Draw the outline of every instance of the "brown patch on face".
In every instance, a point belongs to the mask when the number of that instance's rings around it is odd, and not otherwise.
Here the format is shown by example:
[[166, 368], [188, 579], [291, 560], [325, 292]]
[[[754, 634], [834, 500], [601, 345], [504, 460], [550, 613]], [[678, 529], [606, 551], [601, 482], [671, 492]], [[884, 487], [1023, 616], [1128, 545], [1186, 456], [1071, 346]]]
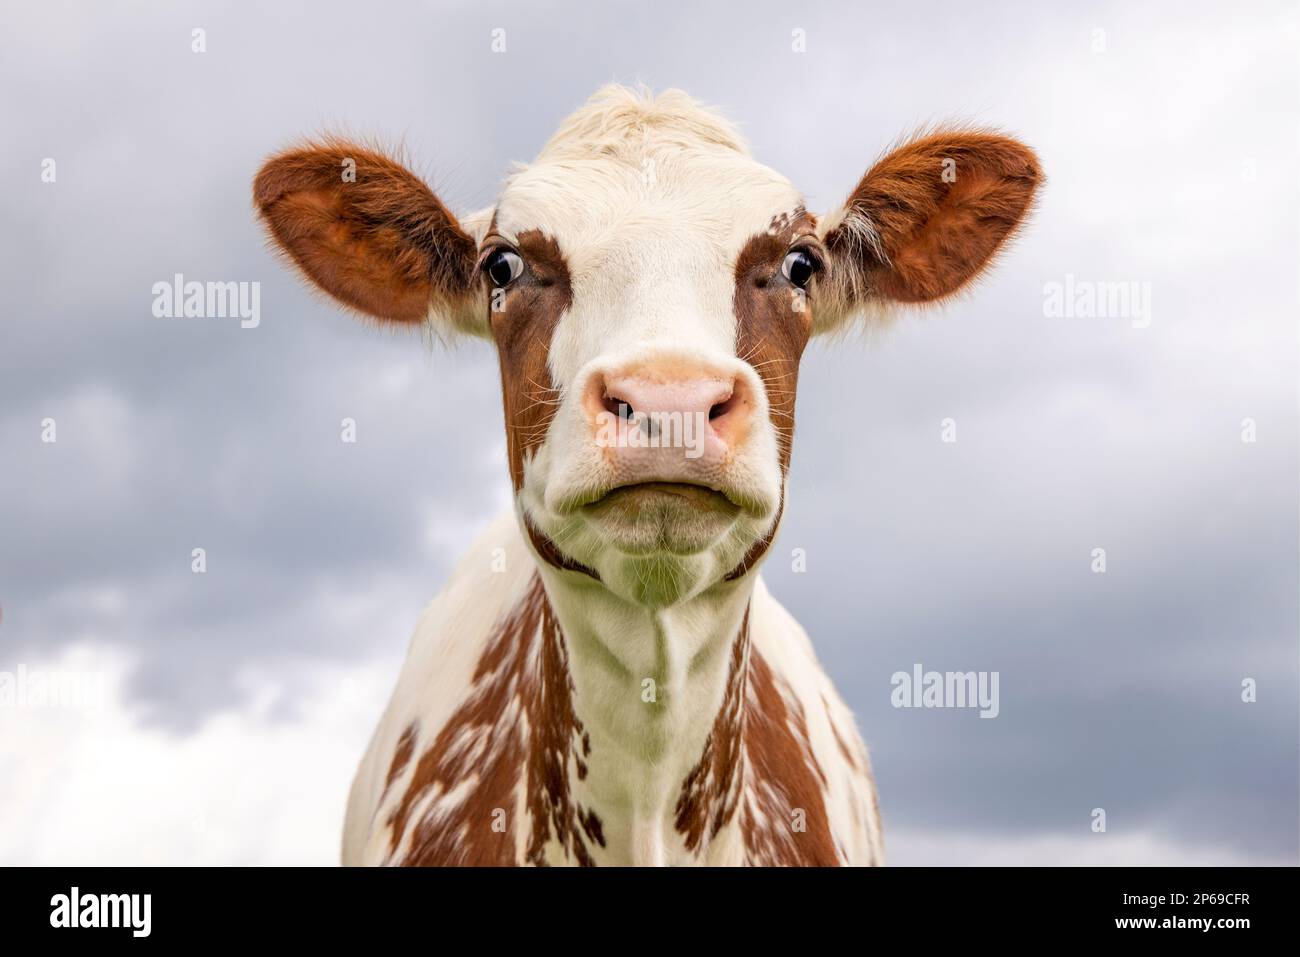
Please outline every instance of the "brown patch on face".
[[[313, 282], [344, 305], [377, 318], [406, 323], [423, 322], [432, 303], [458, 303], [470, 293], [476, 245], [432, 191], [403, 165], [375, 150], [335, 137], [280, 153], [267, 161], [254, 179], [253, 202], [280, 250]], [[344, 179], [350, 167], [356, 179]]]
[[[1044, 176], [1034, 151], [1012, 139], [992, 133], [967, 130], [947, 130], [926, 135], [892, 151], [869, 170], [849, 198], [844, 222], [828, 232], [825, 241], [839, 268], [848, 274], [851, 288], [902, 303], [919, 303], [939, 300], [954, 293], [982, 271], [1029, 213]], [[864, 241], [873, 231], [877, 242]]]
[[724, 577], [729, 581], [742, 577], [764, 556], [775, 534], [783, 507], [784, 480], [791, 457], [799, 363], [812, 330], [813, 288], [797, 289], [781, 272], [782, 263], [792, 248], [800, 248], [797, 239], [814, 237], [815, 217], [800, 208], [793, 213], [774, 216], [768, 230], [749, 239], [738, 257], [735, 269], [734, 309], [737, 321], [736, 355], [754, 368], [763, 383], [768, 400], [770, 420], [776, 431], [782, 482], [782, 504], [768, 534], [754, 544], [738, 566]]
[[735, 269], [734, 309], [737, 320], [736, 355], [752, 366], [763, 382], [768, 399], [772, 424], [777, 430], [782, 472], [788, 470], [793, 432], [798, 366], [812, 330], [812, 289], [797, 289], [781, 273], [782, 262], [800, 236], [814, 237], [815, 219], [800, 209], [794, 216], [780, 215], [774, 218], [768, 231], [756, 235], [749, 240], [738, 257]]
[[[508, 459], [512, 485], [517, 493], [523, 486], [525, 460], [544, 440], [560, 401], [560, 392], [552, 381], [547, 362], [550, 346], [560, 318], [573, 302], [568, 267], [555, 239], [532, 229], [518, 235], [517, 249], [525, 264], [525, 272], [505, 291], [504, 310], [489, 313], [493, 336], [497, 346], [501, 376]], [[595, 571], [564, 556], [556, 544], [527, 521], [527, 534], [539, 556], [554, 567], [581, 572], [599, 580]]]
[[490, 312], [491, 329], [497, 346], [501, 375], [509, 467], [515, 491], [522, 489], [526, 456], [542, 443], [558, 405], [559, 391], [552, 381], [547, 363], [550, 345], [561, 316], [573, 302], [568, 268], [556, 240], [532, 229], [518, 235], [517, 249], [525, 264], [525, 272], [506, 289], [503, 310]]
[[[458, 866], [500, 866], [517, 864], [516, 835], [524, 827], [524, 863], [544, 864], [548, 844], [557, 841], [564, 855], [583, 865], [594, 864], [588, 844], [605, 844], [600, 817], [570, 798], [567, 768], [571, 759], [580, 778], [585, 775], [591, 741], [574, 713], [565, 643], [539, 578], [534, 579], [527, 593], [501, 624], [476, 666], [472, 691], [419, 760], [405, 794], [390, 817], [390, 862], [403, 865]], [[527, 821], [517, 820], [517, 790], [522, 782]], [[433, 802], [415, 817], [415, 804], [430, 796]], [[454, 804], [440, 806], [453, 791], [459, 795]], [[409, 848], [397, 853], [410, 830]]]

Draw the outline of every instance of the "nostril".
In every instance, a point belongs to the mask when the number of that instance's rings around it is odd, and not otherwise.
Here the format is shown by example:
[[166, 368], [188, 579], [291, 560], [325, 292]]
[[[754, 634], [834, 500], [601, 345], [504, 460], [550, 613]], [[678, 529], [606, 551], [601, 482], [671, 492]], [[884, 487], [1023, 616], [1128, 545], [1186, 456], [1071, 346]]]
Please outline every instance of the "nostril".
[[714, 404], [709, 411], [709, 420], [714, 421], [724, 416], [736, 406], [737, 402], [737, 398], [734, 393], [730, 396], [721, 402]]
[[623, 419], [631, 419], [635, 411], [630, 403], [620, 397], [606, 393], [603, 398], [603, 405], [605, 410], [611, 414]]

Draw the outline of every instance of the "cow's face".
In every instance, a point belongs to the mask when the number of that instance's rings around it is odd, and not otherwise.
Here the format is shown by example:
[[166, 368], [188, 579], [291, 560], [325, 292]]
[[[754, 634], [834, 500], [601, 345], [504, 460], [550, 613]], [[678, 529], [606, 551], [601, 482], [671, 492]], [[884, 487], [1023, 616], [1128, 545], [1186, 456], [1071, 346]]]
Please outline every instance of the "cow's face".
[[1033, 153], [1005, 137], [967, 131], [933, 134], [899, 148], [872, 167], [844, 206], [818, 222], [786, 179], [754, 161], [729, 126], [678, 92], [650, 101], [612, 88], [569, 119], [533, 164], [512, 175], [496, 207], [458, 222], [419, 180], [386, 156], [343, 141], [316, 143], [273, 157], [256, 179], [255, 199], [276, 240], [309, 277], [345, 304], [383, 320], [433, 323], [494, 340], [500, 360], [509, 466], [522, 523], [542, 561], [594, 578], [642, 604], [668, 604], [744, 574], [761, 558], [779, 523], [790, 452], [799, 361], [811, 335], [842, 325], [853, 313], [889, 302], [916, 304], [942, 299], [959, 289], [981, 270], [1024, 217], [1041, 177]]

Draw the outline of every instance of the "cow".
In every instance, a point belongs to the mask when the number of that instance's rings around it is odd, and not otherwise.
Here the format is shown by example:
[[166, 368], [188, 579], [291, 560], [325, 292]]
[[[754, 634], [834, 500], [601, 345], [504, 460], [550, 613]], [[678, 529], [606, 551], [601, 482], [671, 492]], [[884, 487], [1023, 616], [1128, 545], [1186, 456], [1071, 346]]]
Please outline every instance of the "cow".
[[397, 686], [356, 774], [346, 813], [342, 860], [347, 865], [875, 865], [885, 858], [872, 768], [853, 716], [819, 665], [808, 637], [759, 577], [783, 513], [800, 359], [809, 340], [952, 297], [984, 271], [1030, 213], [1043, 173], [1030, 148], [993, 130], [939, 126], [903, 140], [870, 167], [842, 206], [817, 217], [786, 178], [756, 161], [731, 123], [678, 90], [659, 94], [613, 86], [602, 89], [563, 123], [531, 164], [515, 168], [493, 207], [458, 218], [403, 163], [376, 147], [333, 137], [308, 140], [271, 157], [254, 178], [254, 204], [278, 252], [342, 306], [374, 320], [493, 342], [499, 362], [513, 507], [475, 542], [417, 625]]

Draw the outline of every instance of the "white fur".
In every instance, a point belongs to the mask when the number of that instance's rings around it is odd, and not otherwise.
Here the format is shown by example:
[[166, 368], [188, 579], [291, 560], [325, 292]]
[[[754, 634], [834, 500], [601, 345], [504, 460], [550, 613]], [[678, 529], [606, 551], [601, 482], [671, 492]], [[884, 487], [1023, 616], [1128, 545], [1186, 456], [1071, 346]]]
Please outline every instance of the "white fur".
[[773, 218], [802, 206], [800, 194], [785, 178], [754, 160], [733, 128], [682, 93], [669, 91], [655, 100], [615, 86], [602, 91], [564, 124], [533, 162], [510, 177], [496, 210], [498, 234], [512, 241], [525, 230], [539, 230], [556, 240], [570, 270], [573, 300], [550, 345], [548, 365], [561, 402], [542, 447], [527, 464], [523, 503], [535, 525], [616, 587], [621, 574], [597, 533], [566, 511], [566, 504], [589, 488], [613, 485], [609, 463], [595, 444], [579, 403], [588, 379], [658, 354], [694, 362], [745, 379], [759, 402], [753, 415], [760, 424], [744, 446], [735, 450], [728, 467], [727, 482], [754, 504], [735, 531], [708, 553], [683, 563], [685, 575], [702, 586], [737, 564], [750, 543], [769, 531], [780, 503], [781, 477], [764, 391], [755, 370], [735, 354], [734, 262], [747, 240], [769, 228]]

